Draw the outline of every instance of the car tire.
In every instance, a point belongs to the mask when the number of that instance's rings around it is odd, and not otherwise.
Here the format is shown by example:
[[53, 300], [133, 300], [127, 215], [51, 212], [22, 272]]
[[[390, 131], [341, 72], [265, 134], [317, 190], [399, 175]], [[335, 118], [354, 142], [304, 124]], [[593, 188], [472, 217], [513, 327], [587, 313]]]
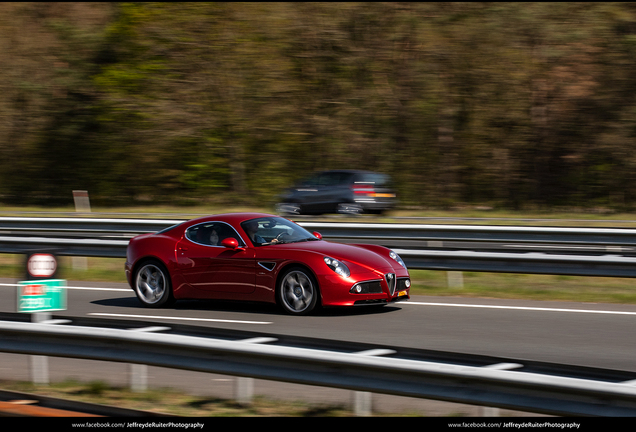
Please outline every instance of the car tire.
[[339, 203], [337, 206], [336, 211], [338, 214], [353, 215], [358, 215], [363, 213], [363, 209], [362, 208], [359, 204], [353, 203]]
[[320, 303], [319, 300], [320, 294], [316, 280], [309, 271], [301, 267], [292, 267], [284, 272], [279, 281], [276, 294], [279, 306], [287, 313], [293, 315], [306, 315], [315, 310]]
[[278, 214], [285, 215], [300, 215], [301, 213], [301, 208], [299, 204], [293, 203], [279, 203], [275, 206]]
[[138, 267], [133, 278], [134, 284], [134, 290], [140, 302], [146, 307], [159, 308], [173, 303], [174, 299], [172, 291], [170, 276], [167, 270], [163, 264], [156, 260], [148, 260], [141, 263]]

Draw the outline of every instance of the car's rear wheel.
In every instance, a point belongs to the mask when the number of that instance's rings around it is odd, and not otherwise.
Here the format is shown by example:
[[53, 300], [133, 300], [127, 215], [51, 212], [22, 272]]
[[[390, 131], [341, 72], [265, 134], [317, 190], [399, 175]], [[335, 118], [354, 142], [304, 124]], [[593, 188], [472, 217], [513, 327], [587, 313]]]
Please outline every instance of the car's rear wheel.
[[363, 213], [363, 211], [362, 206], [356, 203], [340, 203], [337, 205], [336, 212], [339, 214], [354, 215], [358, 215], [362, 213]]
[[282, 215], [300, 215], [301, 213], [301, 209], [299, 204], [293, 203], [280, 203], [276, 204], [276, 212]]
[[135, 293], [142, 304], [147, 307], [161, 307], [169, 304], [173, 302], [173, 297], [169, 273], [163, 264], [155, 260], [150, 260], [142, 263], [135, 272], [134, 285]]
[[319, 295], [318, 287], [313, 276], [307, 270], [300, 267], [295, 267], [286, 271], [281, 277], [277, 291], [278, 301], [280, 305], [287, 313], [295, 315], [306, 315], [313, 311], [318, 303]]

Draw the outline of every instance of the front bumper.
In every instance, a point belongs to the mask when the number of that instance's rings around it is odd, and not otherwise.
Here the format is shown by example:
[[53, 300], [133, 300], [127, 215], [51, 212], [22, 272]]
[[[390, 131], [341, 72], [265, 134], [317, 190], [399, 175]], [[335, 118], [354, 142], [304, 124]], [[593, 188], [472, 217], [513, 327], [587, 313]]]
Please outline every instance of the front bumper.
[[[345, 280], [334, 274], [327, 277], [319, 278], [319, 284], [321, 288], [322, 304], [325, 307], [340, 306], [355, 306], [387, 304], [407, 300], [409, 299], [410, 287], [407, 287], [406, 281], [410, 281], [410, 275], [406, 272], [400, 272], [396, 275], [393, 271], [389, 271], [396, 277], [396, 283], [391, 287], [385, 277], [365, 278], [354, 280], [351, 278]], [[365, 289], [358, 292], [353, 288], [361, 284]]]
[[399, 296], [395, 297], [390, 300], [385, 299], [365, 300], [359, 300], [354, 302], [353, 306], [376, 306], [383, 305], [405, 301], [409, 301], [410, 297], [409, 295]]
[[132, 265], [127, 260], [125, 263], [125, 272], [126, 278], [128, 282], [129, 286], [133, 287], [132, 282]]

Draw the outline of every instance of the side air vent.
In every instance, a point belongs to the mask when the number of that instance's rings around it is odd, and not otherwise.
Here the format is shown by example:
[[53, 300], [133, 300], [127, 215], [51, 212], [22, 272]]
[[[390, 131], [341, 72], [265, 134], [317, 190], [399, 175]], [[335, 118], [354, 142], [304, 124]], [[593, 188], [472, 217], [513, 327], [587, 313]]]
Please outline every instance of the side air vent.
[[274, 262], [258, 262], [259, 266], [260, 266], [269, 271], [272, 271], [276, 265], [276, 263]]

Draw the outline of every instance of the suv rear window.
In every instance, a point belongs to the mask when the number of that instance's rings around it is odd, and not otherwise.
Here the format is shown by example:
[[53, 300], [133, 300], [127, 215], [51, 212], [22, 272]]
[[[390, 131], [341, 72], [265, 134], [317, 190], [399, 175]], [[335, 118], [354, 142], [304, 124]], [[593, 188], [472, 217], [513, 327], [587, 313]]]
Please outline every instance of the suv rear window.
[[377, 173], [365, 173], [358, 176], [356, 183], [366, 184], [370, 184], [379, 187], [391, 187], [391, 179], [388, 175]]

